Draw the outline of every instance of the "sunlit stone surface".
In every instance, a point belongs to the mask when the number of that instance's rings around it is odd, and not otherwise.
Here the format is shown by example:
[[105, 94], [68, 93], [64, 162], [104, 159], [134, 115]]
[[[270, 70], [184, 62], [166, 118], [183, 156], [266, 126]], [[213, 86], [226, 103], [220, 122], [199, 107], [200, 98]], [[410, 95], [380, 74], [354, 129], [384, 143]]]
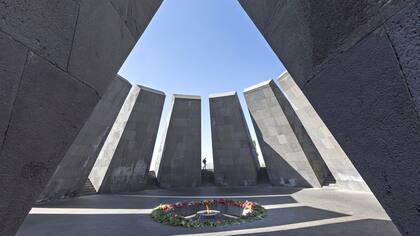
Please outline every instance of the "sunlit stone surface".
[[226, 186], [244, 186], [257, 184], [259, 165], [258, 159], [246, 122], [239, 99], [235, 91], [230, 93], [210, 94], [210, 108], [213, 154], [215, 184]]
[[179, 95], [175, 94], [172, 99], [168, 123], [166, 128], [157, 162], [158, 170], [157, 176], [160, 186], [164, 188], [187, 187], [195, 187], [201, 184], [201, 99], [199, 96], [185, 95]]
[[267, 81], [251, 87], [245, 90], [244, 94], [257, 136], [266, 165], [269, 178], [271, 184], [276, 185], [299, 187], [320, 187], [322, 183], [323, 179], [318, 177], [313, 166], [319, 165], [319, 160], [310, 155], [306, 155], [301, 146], [286, 116], [284, 111], [280, 105], [281, 91], [273, 81]]

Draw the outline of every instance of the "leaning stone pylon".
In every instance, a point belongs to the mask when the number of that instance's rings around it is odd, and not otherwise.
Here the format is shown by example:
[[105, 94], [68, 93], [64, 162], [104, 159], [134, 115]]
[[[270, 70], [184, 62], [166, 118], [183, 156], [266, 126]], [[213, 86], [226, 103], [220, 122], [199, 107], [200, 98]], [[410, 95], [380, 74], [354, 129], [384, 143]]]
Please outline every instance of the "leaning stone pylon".
[[288, 118], [297, 137], [305, 153], [319, 156], [323, 160], [339, 186], [342, 189], [371, 192], [370, 190], [360, 175], [323, 122], [292, 78], [288, 72], [284, 72], [278, 79], [279, 84], [282, 91], [281, 96], [281, 105], [286, 112], [285, 113]]
[[142, 189], [146, 183], [160, 121], [165, 97], [163, 92], [142, 86], [134, 86], [126, 100], [119, 114], [89, 175], [89, 179], [96, 190], [101, 193], [113, 193], [138, 191]]
[[158, 156], [157, 165], [157, 176], [160, 186], [165, 188], [188, 187], [196, 187], [201, 184], [201, 100], [200, 96], [174, 94], [173, 95], [168, 122], [163, 139], [162, 145]]
[[[103, 193], [135, 192], [143, 189], [147, 183], [147, 179], [152, 158], [165, 98], [165, 94], [163, 92], [142, 86], [140, 86], [140, 91], [122, 134], [107, 170], [106, 174], [103, 179], [98, 192]], [[93, 176], [91, 174], [91, 181]]]
[[125, 1], [95, 0], [66, 1], [55, 0], [42, 0], [38, 1], [3, 1], [0, 7], [0, 94], [0, 187], [0, 235], [5, 236], [14, 235], [35, 201], [43, 190], [59, 164], [128, 55], [161, 4], [162, 0]]
[[239, 0], [240, 3], [294, 79], [305, 95], [402, 234], [409, 235], [418, 235], [420, 224], [420, 184], [419, 168], [420, 164], [420, 85], [418, 76], [420, 72], [420, 47], [419, 30], [420, 2], [416, 0], [398, 1], [363, 0], [359, 1], [311, 1], [303, 0], [287, 1], [265, 0]]
[[74, 196], [81, 190], [86, 182], [105, 140], [109, 133], [128, 94], [132, 86], [129, 82], [121, 77], [117, 76], [110, 85], [102, 98], [96, 106], [88, 120], [80, 131], [75, 140], [65, 155], [42, 193], [38, 199], [43, 200], [55, 199]]
[[225, 186], [240, 186], [257, 185], [259, 165], [258, 159], [248, 128], [242, 109], [238, 96], [236, 92], [213, 94], [209, 96], [211, 124], [215, 184]]
[[310, 155], [306, 155], [299, 142], [286, 116], [284, 111], [280, 105], [281, 91], [273, 81], [270, 80], [246, 89], [244, 93], [247, 104], [266, 165], [270, 183], [274, 185], [298, 187], [320, 187], [323, 182], [324, 174], [323, 168], [313, 168], [323, 166], [321, 162], [316, 156]]

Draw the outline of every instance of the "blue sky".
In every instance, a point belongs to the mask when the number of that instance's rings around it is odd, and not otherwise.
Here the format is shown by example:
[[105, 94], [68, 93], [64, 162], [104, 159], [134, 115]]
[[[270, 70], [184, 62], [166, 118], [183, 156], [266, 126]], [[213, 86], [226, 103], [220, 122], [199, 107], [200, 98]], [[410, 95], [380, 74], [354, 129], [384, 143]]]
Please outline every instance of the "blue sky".
[[[212, 157], [210, 121], [208, 99], [208, 94], [231, 91], [238, 91], [252, 136], [256, 139], [242, 93], [245, 88], [269, 79], [275, 79], [285, 70], [282, 64], [236, 0], [165, 0], [159, 10], [122, 67], [119, 74], [134, 84], [139, 84], [164, 91], [167, 97], [162, 118], [162, 125], [166, 122], [171, 94], [178, 93], [200, 95], [202, 99], [202, 153], [209, 161]], [[160, 146], [162, 130], [160, 128], [157, 142]]]

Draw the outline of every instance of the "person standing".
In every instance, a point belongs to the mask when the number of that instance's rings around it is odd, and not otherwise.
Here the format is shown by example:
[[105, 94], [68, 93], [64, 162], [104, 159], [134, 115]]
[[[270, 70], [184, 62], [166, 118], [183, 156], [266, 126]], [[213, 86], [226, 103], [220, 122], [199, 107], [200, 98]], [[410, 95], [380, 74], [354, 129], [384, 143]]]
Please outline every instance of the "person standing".
[[205, 171], [207, 166], [206, 165], [207, 162], [205, 156], [202, 162], [203, 162], [203, 168]]

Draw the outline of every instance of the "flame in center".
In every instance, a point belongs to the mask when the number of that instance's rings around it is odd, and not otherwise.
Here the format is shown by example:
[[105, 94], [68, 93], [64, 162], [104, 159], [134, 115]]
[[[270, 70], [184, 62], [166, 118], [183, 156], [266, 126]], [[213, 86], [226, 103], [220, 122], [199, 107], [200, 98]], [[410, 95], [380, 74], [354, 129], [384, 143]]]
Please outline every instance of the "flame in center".
[[211, 211], [208, 205], [207, 204], [205, 205], [207, 214], [208, 215], [212, 214], [211, 213]]

